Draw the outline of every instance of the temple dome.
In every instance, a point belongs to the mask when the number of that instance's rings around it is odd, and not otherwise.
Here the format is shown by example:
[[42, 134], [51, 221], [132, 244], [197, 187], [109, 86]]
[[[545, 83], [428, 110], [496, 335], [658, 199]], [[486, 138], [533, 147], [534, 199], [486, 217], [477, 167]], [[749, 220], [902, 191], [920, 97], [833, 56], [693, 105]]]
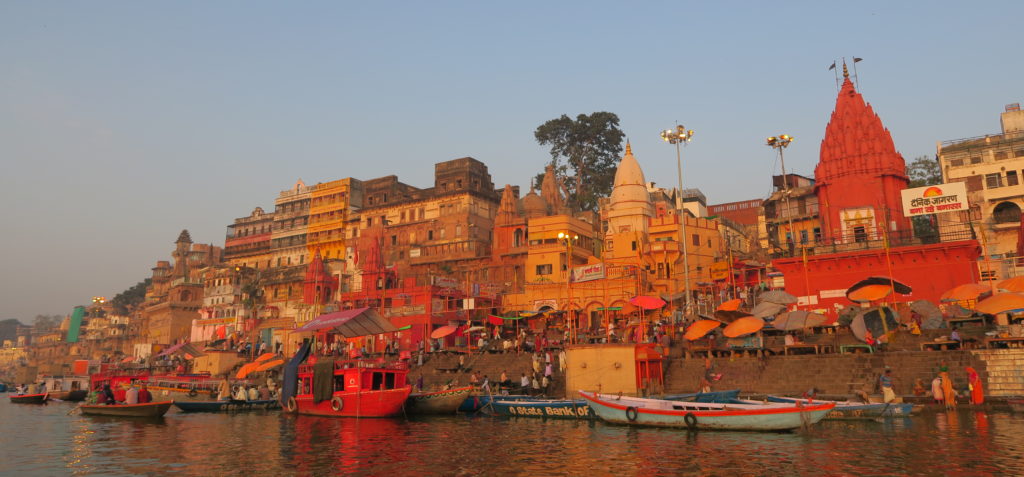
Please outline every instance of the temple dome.
[[531, 190], [522, 200], [522, 208], [527, 218], [543, 217], [548, 215], [548, 204], [544, 199], [533, 190]]
[[632, 153], [630, 144], [627, 142], [625, 154], [619, 165], [614, 178], [614, 185], [611, 197], [611, 205], [633, 202], [649, 202], [649, 194], [647, 190], [645, 178], [639, 164]]

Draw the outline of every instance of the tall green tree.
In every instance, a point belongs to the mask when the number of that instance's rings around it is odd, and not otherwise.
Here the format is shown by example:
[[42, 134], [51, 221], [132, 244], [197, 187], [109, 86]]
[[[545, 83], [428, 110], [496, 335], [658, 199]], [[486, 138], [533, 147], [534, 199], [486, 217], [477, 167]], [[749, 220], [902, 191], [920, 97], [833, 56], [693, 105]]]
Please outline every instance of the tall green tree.
[[45, 315], [42, 314], [34, 316], [33, 325], [36, 330], [50, 330], [59, 327], [64, 318], [60, 315]]
[[613, 184], [618, 160], [622, 153], [622, 142], [625, 134], [619, 129], [619, 119], [616, 114], [608, 112], [595, 112], [589, 115], [580, 114], [574, 120], [566, 115], [548, 121], [537, 128], [534, 134], [537, 141], [540, 145], [549, 147], [556, 173], [567, 178], [566, 187], [568, 192], [567, 203], [576, 211], [596, 210], [599, 198], [610, 194]]
[[[914, 188], [940, 184], [943, 180], [939, 163], [937, 159], [927, 156], [918, 156], [906, 166], [906, 172], [909, 179], [909, 187]], [[926, 242], [937, 242], [939, 233], [933, 215], [922, 215], [911, 218], [915, 236]]]
[[137, 306], [145, 300], [145, 295], [146, 289], [151, 283], [151, 278], [147, 278], [143, 281], [139, 282], [135, 285], [113, 297], [111, 301], [115, 314], [120, 315], [127, 315]]

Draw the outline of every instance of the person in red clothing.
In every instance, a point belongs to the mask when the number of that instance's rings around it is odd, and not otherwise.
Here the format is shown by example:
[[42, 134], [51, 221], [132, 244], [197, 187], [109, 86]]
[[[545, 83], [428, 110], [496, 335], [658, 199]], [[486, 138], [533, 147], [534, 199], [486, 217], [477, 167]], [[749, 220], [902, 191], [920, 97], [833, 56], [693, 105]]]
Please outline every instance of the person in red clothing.
[[147, 384], [143, 383], [138, 393], [137, 399], [139, 404], [152, 402], [152, 396], [148, 389]]

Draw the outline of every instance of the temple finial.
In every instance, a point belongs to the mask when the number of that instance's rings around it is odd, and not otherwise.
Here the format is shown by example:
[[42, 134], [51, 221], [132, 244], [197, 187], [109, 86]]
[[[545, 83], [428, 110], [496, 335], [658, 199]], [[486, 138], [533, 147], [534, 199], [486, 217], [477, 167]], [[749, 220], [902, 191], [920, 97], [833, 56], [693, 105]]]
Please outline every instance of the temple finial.
[[849, 78], [849, 72], [846, 63], [844, 59], [843, 66], [843, 77], [845, 78]]
[[632, 155], [632, 154], [630, 142], [627, 138], [627, 142], [625, 152], [625, 156]]

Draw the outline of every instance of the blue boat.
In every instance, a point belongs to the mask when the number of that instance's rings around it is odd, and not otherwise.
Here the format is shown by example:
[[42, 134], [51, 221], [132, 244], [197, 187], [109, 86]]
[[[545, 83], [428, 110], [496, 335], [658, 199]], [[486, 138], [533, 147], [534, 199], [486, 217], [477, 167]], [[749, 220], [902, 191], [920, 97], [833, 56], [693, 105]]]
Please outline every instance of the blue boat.
[[276, 409], [280, 407], [280, 403], [275, 400], [257, 400], [253, 401], [231, 400], [223, 401], [175, 401], [174, 405], [183, 412], [229, 412]]
[[798, 402], [815, 405], [829, 403], [834, 403], [835, 407], [826, 415], [825, 419], [834, 420], [848, 420], [910, 417], [913, 412], [914, 405], [909, 403], [862, 403], [846, 401], [811, 400], [807, 399], [776, 396], [768, 396], [767, 401], [778, 403], [793, 403]]
[[[507, 396], [494, 396], [487, 408], [492, 414], [501, 416], [547, 418], [558, 419], [585, 419], [592, 420], [596, 417], [585, 399], [551, 399], [516, 396], [511, 399]], [[682, 402], [707, 403], [733, 403], [737, 401], [739, 390], [729, 390], [704, 393], [697, 393], [679, 394], [666, 396], [667, 400]]]
[[466, 398], [457, 410], [458, 412], [469, 413], [476, 412], [482, 409], [490, 403], [492, 398], [499, 398], [505, 400], [536, 399], [534, 396], [522, 395], [492, 395], [472, 394]]

